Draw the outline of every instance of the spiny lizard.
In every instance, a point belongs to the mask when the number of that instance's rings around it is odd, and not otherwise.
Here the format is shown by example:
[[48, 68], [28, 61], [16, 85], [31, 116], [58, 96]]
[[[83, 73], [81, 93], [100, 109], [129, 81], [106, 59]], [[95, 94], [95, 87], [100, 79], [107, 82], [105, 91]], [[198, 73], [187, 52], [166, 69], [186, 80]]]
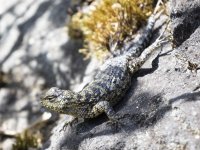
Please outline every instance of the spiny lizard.
[[49, 91], [47, 91], [41, 99], [41, 104], [45, 107], [49, 109], [57, 112], [74, 116], [74, 120], [72, 122], [78, 118], [93, 118], [105, 112], [108, 117], [111, 121], [116, 121], [118, 118], [113, 110], [112, 106], [116, 104], [125, 94], [129, 88], [131, 83], [131, 78], [134, 73], [141, 67], [155, 49], [159, 47], [163, 40], [164, 39], [159, 38], [150, 46], [147, 49], [146, 47], [149, 43], [155, 21], [155, 12], [150, 17], [144, 32], [140, 37], [134, 46], [132, 45], [127, 47], [126, 51], [121, 55], [107, 60], [100, 68], [99, 73], [95, 77], [93, 81], [86, 86], [79, 92], [75, 92], [68, 90], [62, 90], [56, 87], [52, 87]]

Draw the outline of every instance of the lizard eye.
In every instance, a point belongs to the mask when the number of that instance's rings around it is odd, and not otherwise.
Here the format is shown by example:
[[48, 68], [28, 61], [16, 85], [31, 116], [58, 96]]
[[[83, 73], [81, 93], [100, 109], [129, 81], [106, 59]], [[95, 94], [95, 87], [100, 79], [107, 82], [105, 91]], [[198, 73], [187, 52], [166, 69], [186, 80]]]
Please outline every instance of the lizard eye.
[[48, 96], [50, 95], [46, 96], [45, 95], [45, 99], [49, 100], [50, 101], [54, 99], [54, 96], [52, 95]]

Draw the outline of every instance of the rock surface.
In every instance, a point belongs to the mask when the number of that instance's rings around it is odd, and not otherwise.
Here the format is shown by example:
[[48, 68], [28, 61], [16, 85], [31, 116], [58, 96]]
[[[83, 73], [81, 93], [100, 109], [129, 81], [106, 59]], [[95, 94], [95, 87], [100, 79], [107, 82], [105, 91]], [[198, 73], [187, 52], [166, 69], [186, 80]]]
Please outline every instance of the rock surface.
[[198, 0], [190, 0], [192, 1], [184, 0], [179, 0], [181, 1], [176, 0], [172, 0], [170, 1], [171, 7], [171, 14], [170, 14], [172, 21], [172, 27], [174, 40], [174, 44], [177, 46], [180, 46], [184, 41], [188, 39], [193, 32], [199, 27], [200, 23], [200, 1]]
[[43, 90], [55, 86], [66, 89], [71, 88], [81, 82], [84, 75], [84, 72], [88, 61], [83, 61], [82, 55], [78, 53], [78, 48], [82, 45], [81, 41], [70, 40], [67, 34], [66, 25], [68, 19], [67, 8], [73, 5], [69, 0], [27, 0], [15, 0], [11, 1], [1, 0], [0, 11], [0, 71], [3, 75], [2, 80], [0, 74], [0, 149], [10, 149], [12, 147], [13, 139], [6, 139], [1, 134], [1, 132], [9, 132], [14, 133], [21, 132], [37, 120], [43, 113], [43, 112], [39, 103], [40, 96]]
[[[193, 73], [182, 71], [176, 69], [177, 62], [177, 58], [173, 55], [174, 51], [183, 54], [187, 59], [193, 63], [200, 64], [200, 30], [198, 18], [200, 14], [199, 10], [200, 4], [198, 0], [191, 1], [181, 0], [173, 0], [170, 5], [172, 22], [172, 30], [175, 43], [178, 47], [172, 50], [169, 45], [164, 46], [162, 51], [157, 58], [157, 53], [146, 63], [139, 72], [134, 75], [131, 87], [124, 99], [118, 104], [114, 108], [118, 114], [125, 115], [125, 118], [121, 119], [122, 125], [118, 128], [108, 123], [106, 116], [102, 115], [97, 118], [85, 121], [81, 120], [73, 127], [69, 127], [64, 131], [60, 131], [66, 121], [70, 120], [71, 116], [61, 115], [61, 120], [53, 119], [57, 124], [51, 132], [47, 124], [45, 130], [46, 140], [42, 144], [42, 149], [49, 149], [53, 150], [62, 149], [71, 150], [78, 149], [82, 150], [107, 149], [153, 149], [187, 149], [196, 150], [200, 149], [200, 71]], [[1, 25], [0, 36], [0, 69], [8, 75], [8, 79], [6, 79], [6, 86], [2, 86], [0, 90], [0, 130], [8, 130], [21, 131], [40, 117], [43, 113], [39, 104], [39, 96], [43, 89], [53, 86], [57, 86], [66, 89], [80, 90], [86, 83], [90, 81], [95, 69], [96, 62], [85, 62], [77, 51], [82, 42], [69, 40], [65, 30], [65, 26], [67, 18], [66, 10], [71, 4], [69, 0], [54, 0], [36, 1], [14, 0], [10, 2], [2, 0], [5, 5], [4, 7], [0, 6], [0, 21]], [[11, 138], [0, 138], [1, 143], [3, 149], [11, 149], [11, 144], [15, 141]]]

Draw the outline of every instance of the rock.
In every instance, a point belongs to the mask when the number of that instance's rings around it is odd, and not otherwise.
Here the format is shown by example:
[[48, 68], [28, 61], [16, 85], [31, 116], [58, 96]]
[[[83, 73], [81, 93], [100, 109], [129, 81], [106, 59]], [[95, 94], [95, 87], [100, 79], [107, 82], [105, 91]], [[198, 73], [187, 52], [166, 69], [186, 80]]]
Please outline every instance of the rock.
[[116, 130], [115, 126], [108, 124], [108, 118], [104, 115], [94, 119], [81, 121], [73, 127], [69, 127], [64, 131], [59, 132], [62, 128], [65, 122], [70, 119], [63, 118], [54, 129], [52, 132], [52, 136], [48, 142], [50, 144], [43, 147], [45, 149], [64, 149], [68, 150], [79, 149], [83, 150], [104, 149], [159, 149], [191, 149], [198, 150], [200, 147], [199, 139], [200, 135], [200, 115], [199, 111], [200, 107], [200, 92], [198, 88], [197, 92], [193, 90], [200, 77], [199, 73], [195, 76], [180, 72], [174, 70], [176, 62], [174, 55], [169, 55], [170, 47], [166, 45], [163, 49], [161, 56], [155, 59], [155, 56], [150, 59], [156, 60], [159, 65], [157, 69], [155, 63], [151, 69], [151, 61], [148, 61], [134, 77], [132, 83], [132, 87], [122, 101], [114, 107], [115, 111], [120, 115], [125, 115], [125, 117], [119, 121], [123, 124]]
[[[188, 63], [191, 63], [193, 65], [197, 65], [197, 69], [200, 65], [200, 53], [199, 49], [200, 45], [199, 38], [200, 31], [200, 27], [198, 27], [190, 36], [190, 38], [186, 39], [180, 46], [175, 49], [174, 54], [177, 58], [177, 65], [176, 69], [177, 69], [183, 72], [188, 70], [189, 72], [188, 68], [189, 68], [193, 67]], [[193, 70], [189, 69], [194, 72], [195, 70], [195, 67]], [[199, 72], [199, 70], [197, 70], [195, 71]]]
[[[76, 149], [86, 150], [101, 149], [167, 149], [192, 149], [196, 150], [200, 149], [199, 136], [200, 138], [200, 102], [200, 88], [198, 88], [200, 85], [199, 79], [200, 75], [198, 71], [197, 74], [175, 71], [177, 59], [171, 52], [170, 54], [171, 48], [169, 44], [163, 48], [162, 54], [157, 57], [152, 57], [133, 78], [132, 87], [122, 101], [114, 107], [117, 113], [121, 115], [125, 114], [126, 117], [120, 120], [123, 125], [118, 130], [113, 126], [108, 124], [105, 114], [99, 117], [91, 120], [81, 121], [73, 127], [69, 127], [64, 131], [58, 132], [62, 127], [64, 122], [69, 119], [64, 118], [55, 128], [52, 132], [53, 133], [48, 143], [50, 143], [42, 148], [47, 149], [67, 149], [71, 150]], [[185, 55], [188, 60], [199, 64], [199, 50], [200, 48], [199, 23], [194, 19], [200, 15], [196, 10], [200, 5], [197, 1], [173, 1], [171, 5], [173, 32], [174, 38], [178, 47], [173, 51], [180, 51], [180, 53]], [[179, 19], [179, 14], [176, 17], [176, 11], [183, 13]], [[183, 30], [187, 32], [179, 32]]]
[[172, 23], [172, 30], [174, 41], [173, 41], [176, 47], [182, 44], [185, 40], [189, 38], [191, 34], [195, 31], [195, 29], [199, 27], [200, 23], [200, 1], [198, 0], [186, 1], [188, 0], [171, 0], [171, 6], [171, 11], [170, 15]]
[[[70, 150], [79, 149], [81, 150], [106, 149], [192, 149], [196, 150], [200, 149], [200, 92], [199, 69], [196, 74], [177, 71], [176, 66], [177, 58], [172, 55], [170, 45], [165, 45], [161, 54], [155, 53], [133, 77], [132, 85], [126, 96], [114, 108], [117, 114], [126, 116], [119, 121], [123, 124], [118, 127], [108, 123], [107, 117], [103, 115], [93, 119], [83, 121], [82, 119], [72, 127], [68, 127], [65, 131], [60, 131], [66, 121], [71, 120], [70, 116], [62, 115], [60, 120], [53, 119], [53, 123], [46, 123], [44, 129], [43, 133], [45, 141], [42, 144], [42, 149], [63, 149]], [[0, 90], [0, 130], [22, 131], [36, 121], [42, 114], [39, 98], [43, 90], [53, 86], [57, 86], [64, 89], [71, 89], [78, 91], [86, 84], [91, 81], [98, 65], [93, 59], [89, 64], [89, 61], [83, 61], [82, 57], [77, 50], [83, 44], [79, 41], [70, 40], [65, 31], [65, 26], [67, 18], [66, 10], [70, 4], [70, 0], [20, 1], [5, 1], [5, 5], [0, 7], [0, 16], [3, 27], [0, 32], [1, 36], [1, 48], [3, 47], [3, 52], [0, 56], [0, 68], [7, 76], [6, 85], [2, 86]], [[199, 18], [200, 15], [199, 10], [200, 4], [198, 0], [191, 1], [181, 0], [182, 1], [175, 0], [171, 2], [171, 14], [174, 40], [177, 46], [176, 51], [184, 55], [190, 62], [199, 64], [200, 35]], [[0, 149], [12, 149], [11, 145], [15, 141], [11, 138], [0, 139]], [[162, 23], [158, 22], [156, 28]], [[55, 128], [51, 131], [52, 125]]]
[[[71, 1], [67, 0], [59, 0], [55, 1], [51, 0], [37, 1], [32, 0], [28, 1], [20, 1], [16, 0], [7, 2], [3, 0], [4, 5], [0, 5], [0, 21], [1, 25], [0, 36], [0, 47], [1, 51], [0, 60], [0, 72], [2, 72], [5, 80], [0, 82], [0, 133], [10, 131], [14, 133], [21, 132], [37, 121], [40, 116], [42, 115], [41, 106], [39, 102], [40, 97], [43, 90], [55, 86], [66, 89], [72, 88], [75, 84], [79, 84], [82, 80], [86, 66], [89, 61], [84, 61], [82, 55], [78, 53], [78, 49], [82, 46], [82, 42], [78, 40], [72, 40], [68, 38], [66, 27], [65, 27], [68, 19], [67, 8], [71, 6]], [[0, 138], [0, 146], [3, 141], [4, 139]], [[11, 149], [8, 147], [4, 146], [5, 149]]]
[[7, 149], [8, 150], [12, 149], [12, 145], [16, 142], [15, 141], [14, 139], [7, 139], [3, 142], [2, 147], [2, 149], [5, 150]]

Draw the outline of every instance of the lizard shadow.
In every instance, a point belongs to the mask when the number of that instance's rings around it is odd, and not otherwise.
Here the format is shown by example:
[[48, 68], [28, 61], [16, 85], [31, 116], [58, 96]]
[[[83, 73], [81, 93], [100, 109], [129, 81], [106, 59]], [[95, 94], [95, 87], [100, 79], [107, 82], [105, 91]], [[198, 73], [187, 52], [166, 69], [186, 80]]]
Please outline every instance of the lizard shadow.
[[133, 77], [134, 78], [146, 76], [146, 75], [151, 74], [158, 69], [159, 65], [159, 58], [161, 57], [165, 57], [163, 56], [169, 55], [169, 53], [173, 50], [170, 50], [164, 53], [160, 54], [158, 54], [155, 58], [155, 60], [154, 58], [151, 64], [152, 68], [142, 68], [135, 73]]
[[[168, 112], [173, 109], [172, 107], [173, 103], [177, 102], [182, 100], [184, 102], [195, 101], [199, 101], [200, 99], [200, 91], [191, 93], [185, 93], [173, 98], [169, 99], [167, 104], [166, 99], [162, 97], [162, 93], [157, 94], [155, 95], [151, 93], [146, 92], [138, 94], [138, 95], [131, 94], [132, 90], [134, 90], [134, 88], [133, 87], [130, 91], [130, 95], [126, 96], [123, 101], [118, 104], [119, 105], [115, 107], [116, 112], [120, 115], [124, 115], [124, 118], [119, 121], [123, 122], [122, 127], [123, 130], [116, 130], [116, 132], [114, 128], [104, 128], [106, 127], [104, 126], [109, 127], [106, 123], [103, 127], [100, 128], [103, 128], [102, 132], [97, 132], [95, 131], [101, 129], [96, 126], [102, 125], [105, 121], [107, 121], [106, 115], [102, 115], [96, 119], [91, 119], [79, 124], [76, 128], [82, 128], [82, 129], [82, 133], [81, 133], [79, 129], [78, 132], [82, 134], [83, 133], [90, 133], [91, 137], [107, 135], [112, 134], [117, 132], [119, 133], [124, 131], [128, 132], [132, 131], [132, 132], [136, 130], [144, 127], [147, 128], [151, 126], [153, 126]], [[91, 131], [92, 128], [96, 128], [95, 130]], [[83, 127], [87, 127], [87, 129], [85, 128]]]

